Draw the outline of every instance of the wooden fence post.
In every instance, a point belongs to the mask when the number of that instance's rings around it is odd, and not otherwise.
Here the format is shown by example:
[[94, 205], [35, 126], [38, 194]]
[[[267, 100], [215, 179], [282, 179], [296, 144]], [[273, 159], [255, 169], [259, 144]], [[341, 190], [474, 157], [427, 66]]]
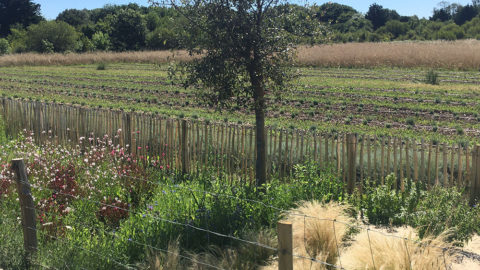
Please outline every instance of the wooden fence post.
[[471, 176], [470, 191], [471, 192], [470, 199], [470, 204], [472, 205], [476, 203], [476, 202], [480, 197], [480, 145], [476, 145], [472, 156]]
[[23, 229], [24, 241], [24, 246], [27, 256], [27, 261], [36, 252], [38, 244], [37, 245], [36, 222], [36, 214], [35, 214], [33, 198], [31, 194], [31, 190], [28, 181], [25, 165], [23, 159], [13, 159], [11, 165], [16, 177], [15, 177], [21, 210], [21, 220]]
[[356, 135], [354, 134], [348, 134], [347, 149], [348, 172], [347, 179], [347, 190], [349, 194], [352, 194], [354, 190], [355, 186], [356, 178]]
[[[128, 143], [128, 148], [127, 148], [129, 153], [132, 154], [134, 150], [132, 147], [132, 133], [131, 124], [132, 120], [131, 117], [131, 113], [126, 113], [125, 116], [125, 129], [124, 131], [125, 139], [124, 143], [127, 145]], [[125, 147], [125, 145], [122, 146]]]
[[278, 267], [279, 270], [293, 270], [293, 245], [292, 226], [292, 222], [284, 222], [280, 221], [277, 225], [278, 237], [278, 254], [279, 258]]
[[187, 121], [184, 119], [182, 119], [182, 126], [181, 143], [181, 148], [182, 154], [181, 152], [182, 164], [182, 172], [183, 174], [187, 174], [189, 170], [188, 171], [187, 152], [188, 148], [187, 147], [188, 142], [187, 141], [188, 136]]

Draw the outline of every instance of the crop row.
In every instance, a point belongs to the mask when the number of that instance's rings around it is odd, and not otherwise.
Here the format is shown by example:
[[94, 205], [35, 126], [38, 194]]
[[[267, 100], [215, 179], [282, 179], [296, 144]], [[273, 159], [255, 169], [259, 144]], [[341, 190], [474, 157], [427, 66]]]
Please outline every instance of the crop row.
[[[480, 79], [479, 72], [440, 71], [441, 85], [428, 85], [420, 81], [423, 71], [402, 69], [319, 69], [303, 68], [299, 70], [300, 76], [293, 83], [292, 87], [286, 91], [269, 95], [268, 104], [268, 125], [307, 128], [314, 127], [320, 130], [333, 130], [375, 134], [384, 134], [420, 137], [434, 137], [441, 140], [472, 139], [480, 134], [480, 90], [477, 84]], [[117, 64], [108, 66], [107, 70], [99, 71], [92, 65], [57, 67], [23, 67], [1, 68], [0, 73], [0, 93], [4, 96], [29, 99], [45, 100], [116, 109], [148, 111], [166, 115], [180, 115], [221, 120], [226, 118], [232, 121], [253, 122], [252, 113], [245, 104], [233, 105], [232, 110], [217, 110], [204, 100], [198, 99], [195, 90], [171, 83], [166, 72], [168, 68], [144, 64]]]

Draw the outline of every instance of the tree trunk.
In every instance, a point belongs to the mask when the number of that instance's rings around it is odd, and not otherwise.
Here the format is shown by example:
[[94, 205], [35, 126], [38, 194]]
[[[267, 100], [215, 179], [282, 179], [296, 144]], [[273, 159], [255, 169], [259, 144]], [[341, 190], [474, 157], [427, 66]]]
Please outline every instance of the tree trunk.
[[250, 71], [250, 77], [254, 91], [254, 99], [255, 105], [254, 105], [256, 121], [256, 155], [257, 153], [256, 162], [256, 187], [260, 186], [266, 182], [266, 144], [265, 121], [265, 87], [263, 81], [261, 69], [261, 66], [256, 60], [255, 63]]
[[264, 89], [263, 85], [258, 86], [260, 87], [255, 87], [255, 91], [258, 95], [256, 102], [255, 110], [256, 124], [256, 142], [257, 148], [256, 171], [256, 185], [260, 186], [266, 182], [266, 145], [265, 122], [265, 110]]

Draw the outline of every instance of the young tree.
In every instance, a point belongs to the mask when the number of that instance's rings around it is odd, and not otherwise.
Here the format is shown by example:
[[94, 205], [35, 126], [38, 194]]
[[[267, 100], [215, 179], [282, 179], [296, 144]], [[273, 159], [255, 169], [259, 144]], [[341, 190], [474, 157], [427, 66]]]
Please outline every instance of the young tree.
[[292, 75], [289, 68], [293, 54], [291, 39], [281, 26], [281, 20], [286, 14], [279, 13], [279, 9], [273, 9], [279, 5], [279, 0], [187, 0], [179, 4], [171, 2], [185, 17], [187, 37], [183, 45], [191, 54], [201, 56], [195, 58], [186, 68], [188, 75], [185, 85], [194, 85], [203, 90], [205, 95], [213, 103], [229, 107], [236, 102], [242, 106], [249, 103], [255, 112], [256, 134], [256, 183], [259, 187], [266, 182], [266, 135], [265, 128], [266, 94], [284, 88]]

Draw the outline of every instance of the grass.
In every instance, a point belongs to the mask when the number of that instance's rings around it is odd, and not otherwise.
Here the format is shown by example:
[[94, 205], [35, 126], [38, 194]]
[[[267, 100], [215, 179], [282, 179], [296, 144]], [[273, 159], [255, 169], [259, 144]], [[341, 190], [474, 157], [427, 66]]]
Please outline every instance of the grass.
[[378, 232], [364, 231], [355, 237], [354, 241], [351, 247], [347, 248], [346, 252], [342, 257], [343, 266], [347, 269], [387, 269], [396, 270], [419, 269], [431, 270], [448, 268], [452, 261], [453, 257], [449, 255], [448, 251], [444, 253], [441, 248], [431, 247], [435, 246], [449, 248], [451, 245], [445, 242], [446, 236], [442, 235], [434, 237], [428, 237], [418, 242], [411, 241], [406, 239], [416, 239], [415, 234], [415, 230], [411, 228], [406, 228], [403, 233], [397, 234], [398, 237], [386, 237]]
[[360, 43], [352, 43], [324, 45], [302, 48], [298, 49], [298, 63], [302, 65], [306, 65], [318, 67], [335, 67], [358, 68], [387, 67], [416, 68], [420, 67], [427, 68], [457, 69], [468, 70], [478, 70], [480, 67], [480, 41], [474, 40], [464, 40], [452, 42], [444, 41], [410, 42]]
[[[339, 251], [338, 246], [348, 233], [349, 228], [346, 224], [352, 223], [352, 218], [346, 214], [347, 210], [347, 206], [336, 203], [325, 204], [315, 201], [304, 202], [294, 209], [293, 213], [301, 216], [288, 215], [288, 220], [292, 222], [293, 230], [294, 253], [298, 254], [305, 257], [309, 257], [336, 265], [338, 264]], [[295, 264], [302, 265], [306, 262], [303, 259], [297, 258]], [[308, 218], [306, 219], [300, 215], [319, 218]], [[329, 220], [336, 220], [340, 222], [333, 223]], [[328, 219], [326, 220], [317, 220], [319, 219]]]
[[10, 54], [0, 56], [0, 66], [4, 67], [9, 66], [28, 66], [51, 65], [68, 65], [89, 64], [93, 64], [101, 62], [112, 63], [124, 62], [135, 63], [167, 63], [173, 60], [182, 61], [188, 61], [190, 58], [185, 51], [139, 51], [135, 52], [104, 52], [82, 53], [73, 53], [63, 54], [59, 53], [47, 54], [30, 53]]
[[[480, 41], [474, 40], [463, 40], [459, 41], [431, 41], [368, 43], [354, 43], [308, 46], [299, 46], [297, 51], [298, 57], [297, 64], [319, 67], [370, 68], [374, 67], [433, 68], [471, 70], [478, 70], [480, 66]], [[52, 65], [67, 65], [92, 64], [100, 62], [115, 63], [122, 62], [145, 63], [166, 63], [172, 60], [185, 61], [191, 59], [185, 51], [140, 51], [136, 52], [101, 52], [76, 54], [72, 53], [66, 54], [39, 54], [33, 53], [15, 54], [0, 56], [0, 66]]]

